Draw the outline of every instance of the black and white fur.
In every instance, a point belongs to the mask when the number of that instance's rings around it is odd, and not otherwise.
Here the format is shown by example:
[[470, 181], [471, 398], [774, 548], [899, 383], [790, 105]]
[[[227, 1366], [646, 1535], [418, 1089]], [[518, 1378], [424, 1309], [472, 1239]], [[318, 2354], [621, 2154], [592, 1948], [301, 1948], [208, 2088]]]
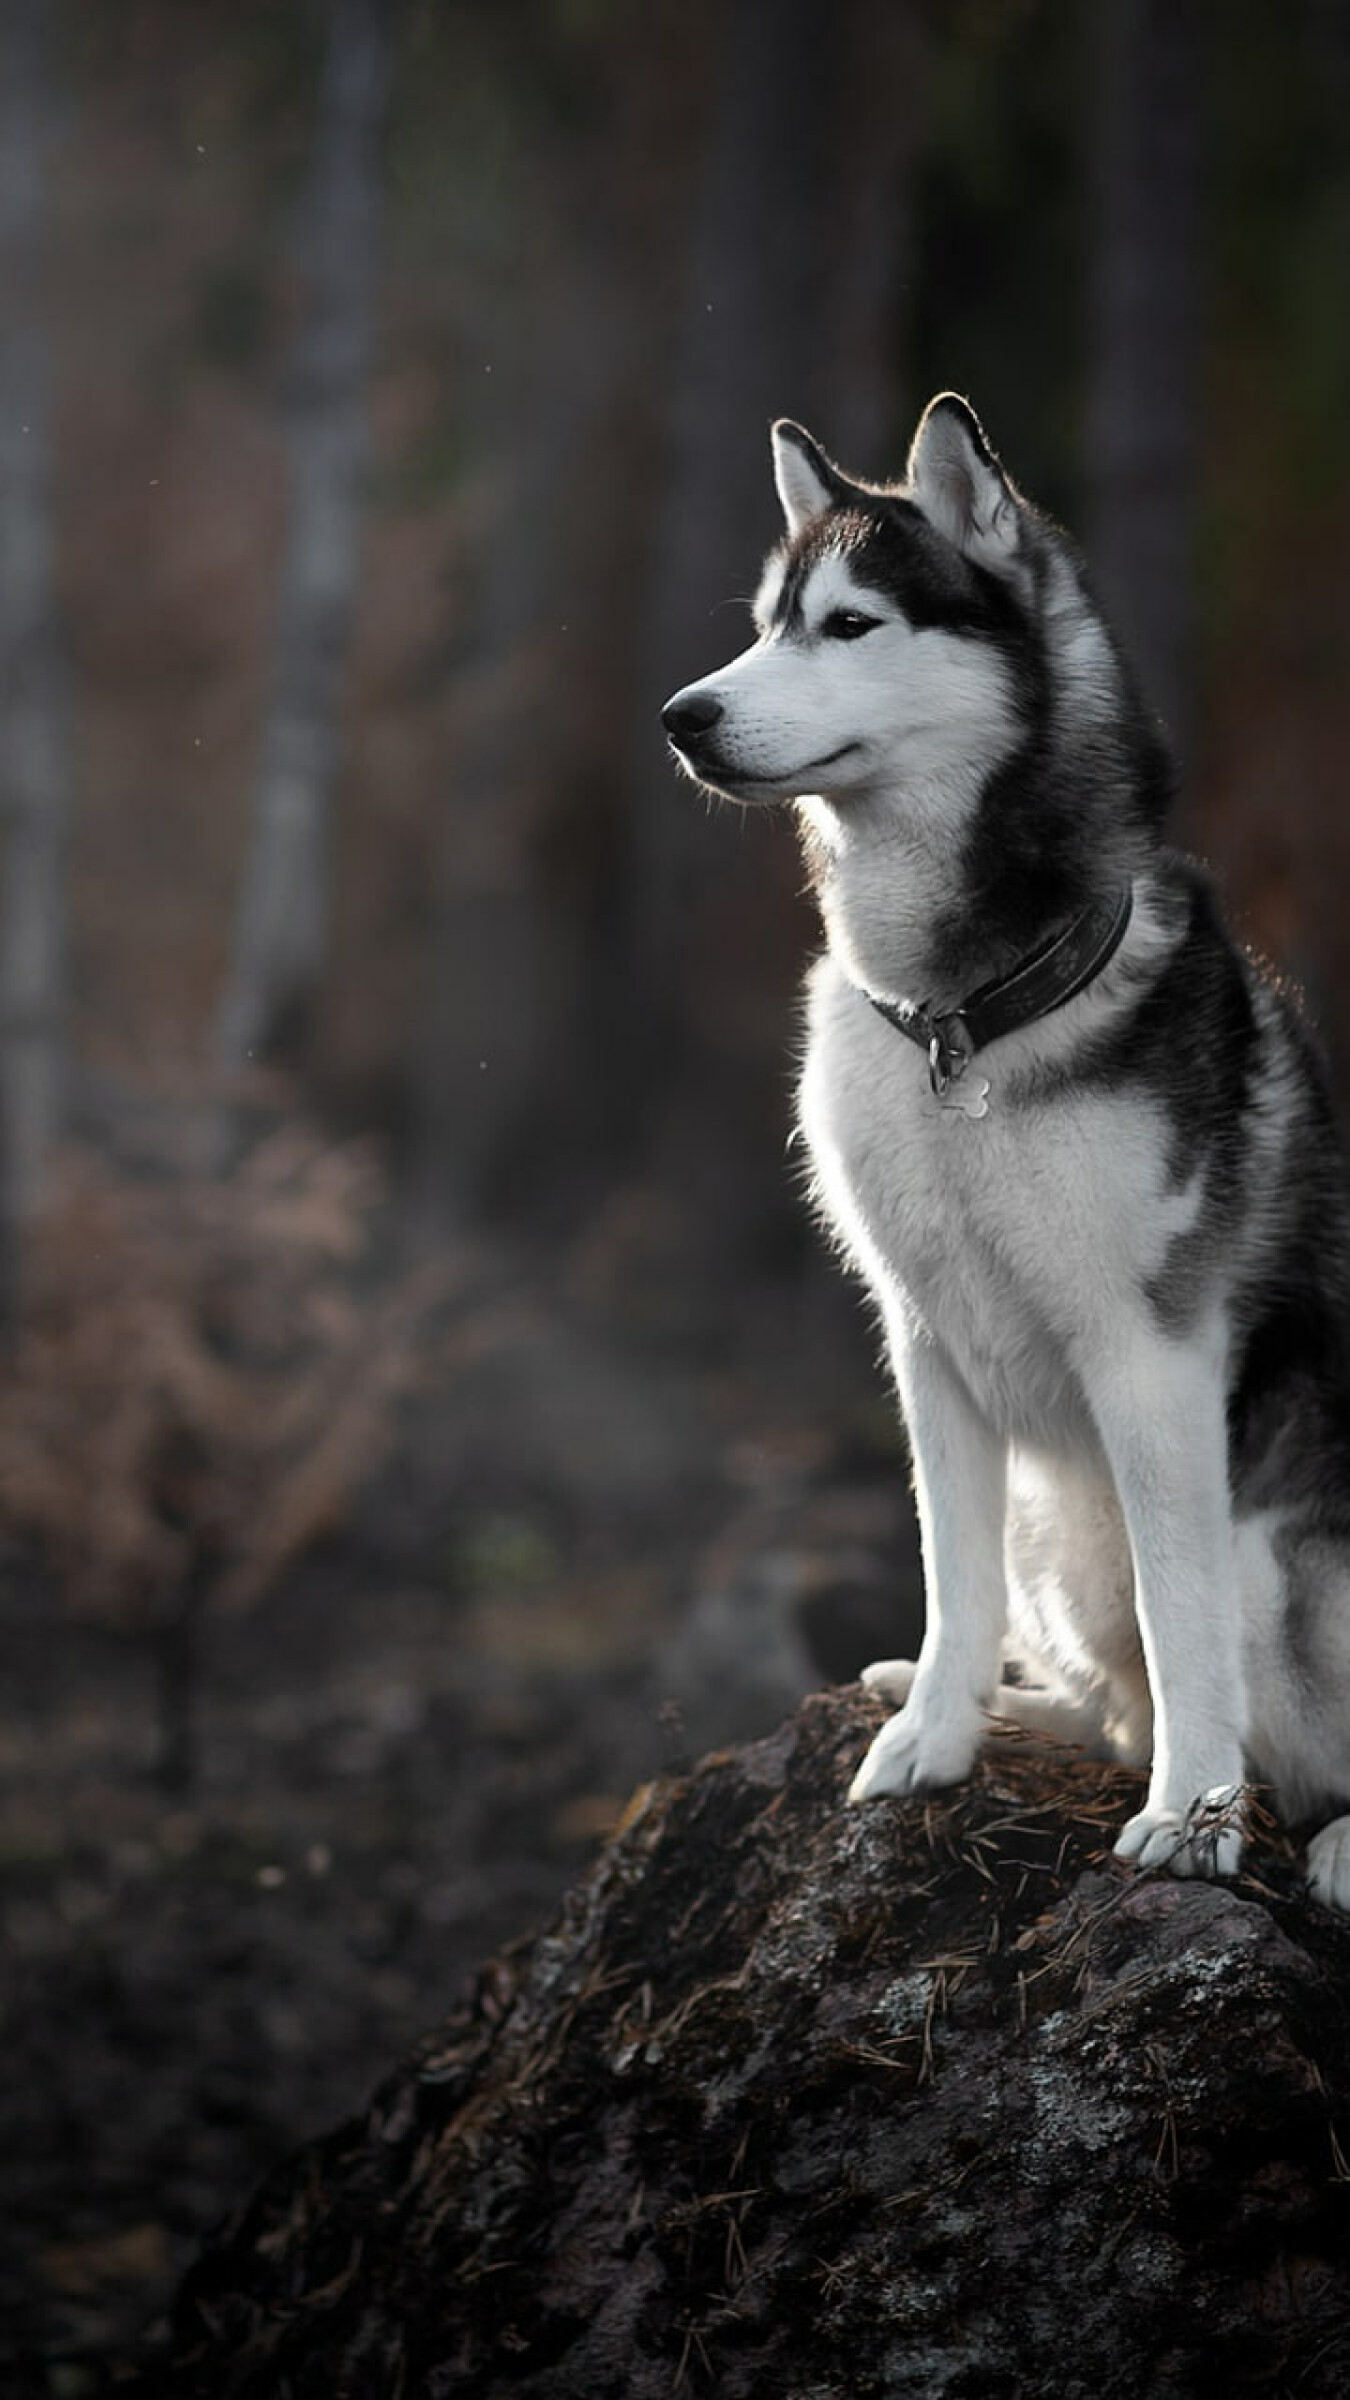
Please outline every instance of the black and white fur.
[[[963, 401], [943, 394], [923, 416], [902, 485], [878, 489], [848, 480], [798, 426], [774, 427], [775, 474], [788, 534], [766, 565], [751, 648], [670, 701], [663, 716], [679, 761], [700, 784], [740, 800], [795, 805], [829, 944], [811, 975], [799, 1110], [821, 1212], [880, 1309], [912, 1449], [928, 1601], [919, 1660], [878, 1663], [867, 1680], [904, 1705], [873, 1741], [849, 1796], [916, 1792], [968, 1774], [990, 1710], [1152, 1768], [1144, 1807], [1119, 1836], [1120, 1856], [1184, 1874], [1234, 1871], [1241, 1855], [1240, 1786], [1257, 1779], [1291, 1818], [1334, 1815], [1308, 1847], [1309, 1882], [1323, 1900], [1350, 1909], [1350, 1790], [1350, 1218], [1345, 1167], [1324, 1084], [1295, 1007], [1225, 931], [1203, 873], [1163, 843], [1171, 768], [1069, 542], [1019, 496]], [[1134, 912], [1118, 953], [1081, 995], [979, 1053], [989, 1110], [978, 1119], [933, 1096], [925, 1058], [866, 999], [949, 1008], [1128, 879]]]

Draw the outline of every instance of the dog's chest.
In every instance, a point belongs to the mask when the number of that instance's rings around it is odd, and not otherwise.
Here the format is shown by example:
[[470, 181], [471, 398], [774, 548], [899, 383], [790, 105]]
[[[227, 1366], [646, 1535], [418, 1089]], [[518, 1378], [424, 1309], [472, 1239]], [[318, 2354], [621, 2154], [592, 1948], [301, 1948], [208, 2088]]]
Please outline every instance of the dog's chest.
[[1070, 1330], [1086, 1321], [1094, 1272], [1091, 1196], [1074, 1190], [1074, 1147], [1047, 1141], [1044, 1127], [1002, 1100], [995, 1062], [987, 1113], [976, 1117], [933, 1097], [922, 1052], [821, 975], [811, 996], [811, 1034], [800, 1092], [800, 1122], [812, 1155], [817, 1194], [827, 1216], [889, 1316], [897, 1309], [945, 1350], [986, 1412], [1010, 1431], [1060, 1428], [1079, 1413], [1078, 1386], [1068, 1349]]

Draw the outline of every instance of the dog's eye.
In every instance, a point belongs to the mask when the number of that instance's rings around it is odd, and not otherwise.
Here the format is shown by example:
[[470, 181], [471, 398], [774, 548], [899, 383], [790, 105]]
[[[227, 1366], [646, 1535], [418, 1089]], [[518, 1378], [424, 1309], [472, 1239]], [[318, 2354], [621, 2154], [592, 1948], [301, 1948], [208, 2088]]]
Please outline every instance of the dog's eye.
[[861, 612], [846, 610], [835, 610], [825, 617], [821, 626], [821, 634], [827, 638], [851, 641], [860, 638], [878, 626], [881, 620]]

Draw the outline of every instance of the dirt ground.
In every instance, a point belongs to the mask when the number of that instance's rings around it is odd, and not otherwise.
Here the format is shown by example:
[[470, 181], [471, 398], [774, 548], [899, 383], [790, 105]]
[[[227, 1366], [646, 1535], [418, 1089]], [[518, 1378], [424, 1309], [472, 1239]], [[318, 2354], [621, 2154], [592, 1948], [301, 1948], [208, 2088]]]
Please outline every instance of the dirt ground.
[[344, 1530], [250, 1615], [209, 1625], [197, 1679], [196, 1768], [186, 1789], [168, 1790], [157, 1770], [157, 1667], [153, 1640], [71, 1620], [25, 1558], [0, 1560], [0, 1871], [5, 2072], [0, 2090], [0, 2387], [15, 2400], [74, 2400], [115, 2388], [200, 2241], [290, 2148], [351, 2113], [406, 2046], [437, 2021], [480, 1961], [545, 1918], [641, 1781], [715, 1744], [765, 1732], [814, 1681], [851, 1674], [879, 1640], [900, 1646], [914, 1605], [914, 1566], [903, 1471], [866, 1325], [837, 1278], [808, 1264], [737, 1300], [636, 1310], [629, 1294], [557, 1293], [547, 1264], [521, 1268], [452, 1383], [416, 1404], [399, 1447]]

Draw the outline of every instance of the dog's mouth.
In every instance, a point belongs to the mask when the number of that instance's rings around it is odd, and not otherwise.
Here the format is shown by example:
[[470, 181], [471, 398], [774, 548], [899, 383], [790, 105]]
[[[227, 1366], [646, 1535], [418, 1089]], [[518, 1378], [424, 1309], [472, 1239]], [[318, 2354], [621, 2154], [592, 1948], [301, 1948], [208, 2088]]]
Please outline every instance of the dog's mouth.
[[816, 780], [823, 772], [857, 751], [861, 746], [857, 740], [849, 740], [824, 756], [793, 770], [769, 775], [741, 771], [690, 744], [682, 746], [672, 740], [670, 746], [677, 759], [699, 782], [733, 798], [753, 797], [757, 794], [772, 797], [809, 792], [817, 788]]

